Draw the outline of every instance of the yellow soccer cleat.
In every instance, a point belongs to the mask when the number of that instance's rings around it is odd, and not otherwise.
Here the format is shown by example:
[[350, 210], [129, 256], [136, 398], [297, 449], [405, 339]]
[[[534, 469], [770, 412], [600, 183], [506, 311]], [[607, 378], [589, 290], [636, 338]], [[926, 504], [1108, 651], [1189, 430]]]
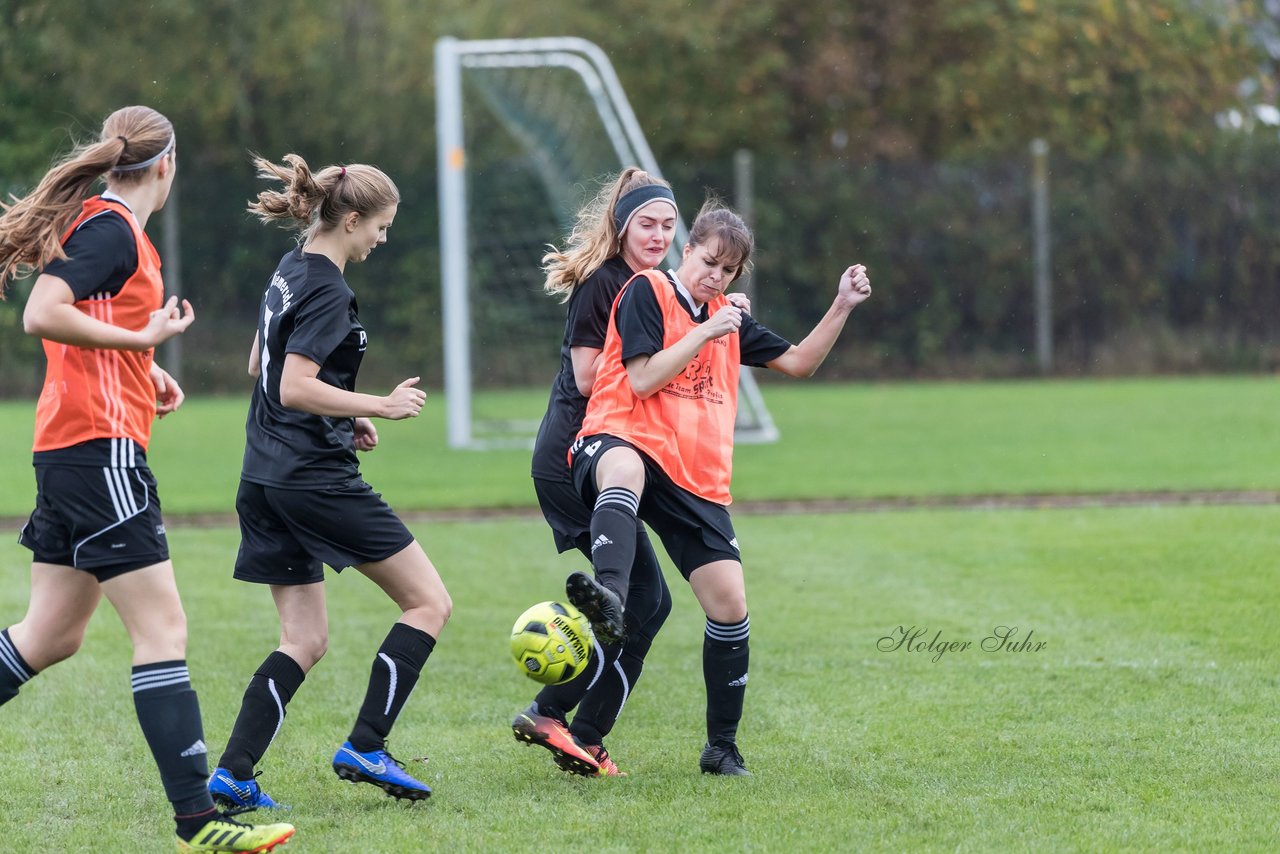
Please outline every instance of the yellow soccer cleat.
[[259, 825], [248, 825], [223, 816], [218, 816], [207, 822], [189, 841], [177, 838], [177, 851], [182, 852], [238, 852], [242, 854], [259, 854], [270, 851], [277, 846], [285, 843], [295, 832], [294, 826], [287, 823], [278, 823]]

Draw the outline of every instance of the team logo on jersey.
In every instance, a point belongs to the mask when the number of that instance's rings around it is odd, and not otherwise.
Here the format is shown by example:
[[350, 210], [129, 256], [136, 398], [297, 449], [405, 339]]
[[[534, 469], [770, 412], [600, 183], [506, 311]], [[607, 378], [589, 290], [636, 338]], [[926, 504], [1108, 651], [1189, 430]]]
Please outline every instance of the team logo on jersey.
[[357, 330], [358, 338], [358, 350], [362, 352], [366, 351], [368, 338], [365, 330], [361, 329]]
[[716, 390], [714, 386], [713, 365], [711, 361], [696, 357], [686, 365], [682, 373], [673, 378], [662, 390], [663, 393], [686, 399], [695, 399], [719, 405], [724, 403], [724, 394]]
[[277, 272], [274, 273], [269, 285], [270, 288], [274, 288], [280, 293], [282, 301], [282, 305], [281, 312], [286, 311], [290, 306], [293, 296], [290, 288], [286, 280]]

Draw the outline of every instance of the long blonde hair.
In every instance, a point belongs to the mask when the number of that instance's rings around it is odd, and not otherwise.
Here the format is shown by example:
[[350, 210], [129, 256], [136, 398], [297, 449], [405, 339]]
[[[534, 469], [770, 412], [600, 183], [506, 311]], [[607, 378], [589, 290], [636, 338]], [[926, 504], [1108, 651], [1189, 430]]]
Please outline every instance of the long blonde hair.
[[562, 252], [553, 246], [542, 258], [542, 267], [546, 275], [543, 288], [548, 294], [560, 296], [562, 302], [567, 301], [577, 286], [609, 259], [621, 252], [621, 238], [614, 223], [614, 212], [619, 198], [627, 192], [642, 186], [657, 185], [670, 188], [669, 183], [636, 167], [628, 167], [611, 182], [606, 182], [599, 192], [578, 211], [576, 221], [566, 240], [566, 247]]
[[23, 198], [12, 197], [9, 203], [0, 203], [0, 299], [10, 280], [24, 277], [56, 258], [66, 259], [61, 243], [62, 234], [79, 213], [95, 182], [108, 173], [112, 183], [140, 183], [150, 172], [149, 168], [131, 168], [152, 161], [170, 150], [174, 140], [173, 124], [160, 113], [146, 106], [130, 106], [116, 110], [105, 119], [97, 141], [79, 145], [53, 165], [33, 191]]
[[278, 180], [284, 184], [283, 191], [264, 190], [246, 208], [263, 222], [284, 221], [285, 227], [301, 229], [300, 242], [304, 244], [321, 231], [336, 227], [348, 213], [355, 212], [366, 216], [400, 202], [398, 188], [387, 175], [374, 166], [358, 164], [344, 166], [332, 165], [313, 173], [303, 158], [293, 153], [285, 155], [283, 164], [277, 164], [255, 155], [253, 161], [260, 178]]

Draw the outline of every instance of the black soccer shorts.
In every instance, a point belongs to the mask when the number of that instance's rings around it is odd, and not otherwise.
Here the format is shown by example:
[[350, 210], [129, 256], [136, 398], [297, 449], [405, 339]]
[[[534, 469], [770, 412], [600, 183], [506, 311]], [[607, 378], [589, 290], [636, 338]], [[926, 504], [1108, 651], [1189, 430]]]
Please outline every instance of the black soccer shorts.
[[415, 539], [395, 513], [368, 484], [360, 478], [342, 486], [292, 491], [241, 481], [236, 501], [242, 538], [233, 577], [248, 582], [282, 585], [307, 584], [323, 581], [323, 563], [337, 570], [388, 559], [412, 543]]
[[169, 550], [154, 476], [147, 467], [127, 468], [41, 464], [35, 467], [37, 489], [36, 506], [20, 533], [19, 542], [33, 552], [35, 562], [74, 567], [91, 573], [100, 581], [169, 560]]
[[661, 467], [642, 451], [624, 440], [607, 434], [599, 434], [576, 441], [573, 447], [572, 470], [576, 487], [589, 507], [593, 505], [597, 496], [595, 466], [604, 451], [617, 446], [631, 447], [643, 459], [646, 475], [646, 485], [639, 507], [639, 516], [660, 538], [669, 556], [686, 579], [699, 567], [721, 560], [741, 561], [740, 550], [727, 507], [714, 503], [692, 493], [672, 481]]

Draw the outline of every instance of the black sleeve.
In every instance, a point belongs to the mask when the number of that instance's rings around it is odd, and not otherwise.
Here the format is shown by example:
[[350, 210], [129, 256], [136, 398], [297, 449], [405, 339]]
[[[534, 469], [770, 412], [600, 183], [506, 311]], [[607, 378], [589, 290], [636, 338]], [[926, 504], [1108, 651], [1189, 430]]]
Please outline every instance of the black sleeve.
[[571, 301], [568, 320], [569, 342], [570, 347], [589, 347], [602, 350], [607, 332], [608, 322], [613, 303], [625, 282], [606, 268], [601, 268], [586, 279], [581, 286], [577, 298]]
[[792, 344], [753, 319], [750, 315], [744, 314], [742, 324], [738, 330], [740, 350], [740, 364], [761, 367], [789, 350]]
[[306, 357], [318, 365], [323, 365], [330, 355], [351, 331], [350, 307], [351, 297], [349, 290], [340, 279], [317, 287], [304, 296], [298, 305], [293, 329], [285, 346], [286, 353], [296, 353]]
[[648, 278], [640, 277], [631, 282], [618, 304], [615, 320], [615, 324], [622, 342], [621, 360], [625, 361], [636, 356], [655, 354], [663, 349], [665, 334], [665, 326], [661, 309]]
[[70, 287], [78, 302], [98, 293], [117, 294], [128, 279], [134, 275], [138, 266], [137, 246], [131, 229], [119, 214], [108, 210], [82, 223], [63, 245], [67, 260], [54, 259], [43, 268], [42, 272], [63, 279]]

